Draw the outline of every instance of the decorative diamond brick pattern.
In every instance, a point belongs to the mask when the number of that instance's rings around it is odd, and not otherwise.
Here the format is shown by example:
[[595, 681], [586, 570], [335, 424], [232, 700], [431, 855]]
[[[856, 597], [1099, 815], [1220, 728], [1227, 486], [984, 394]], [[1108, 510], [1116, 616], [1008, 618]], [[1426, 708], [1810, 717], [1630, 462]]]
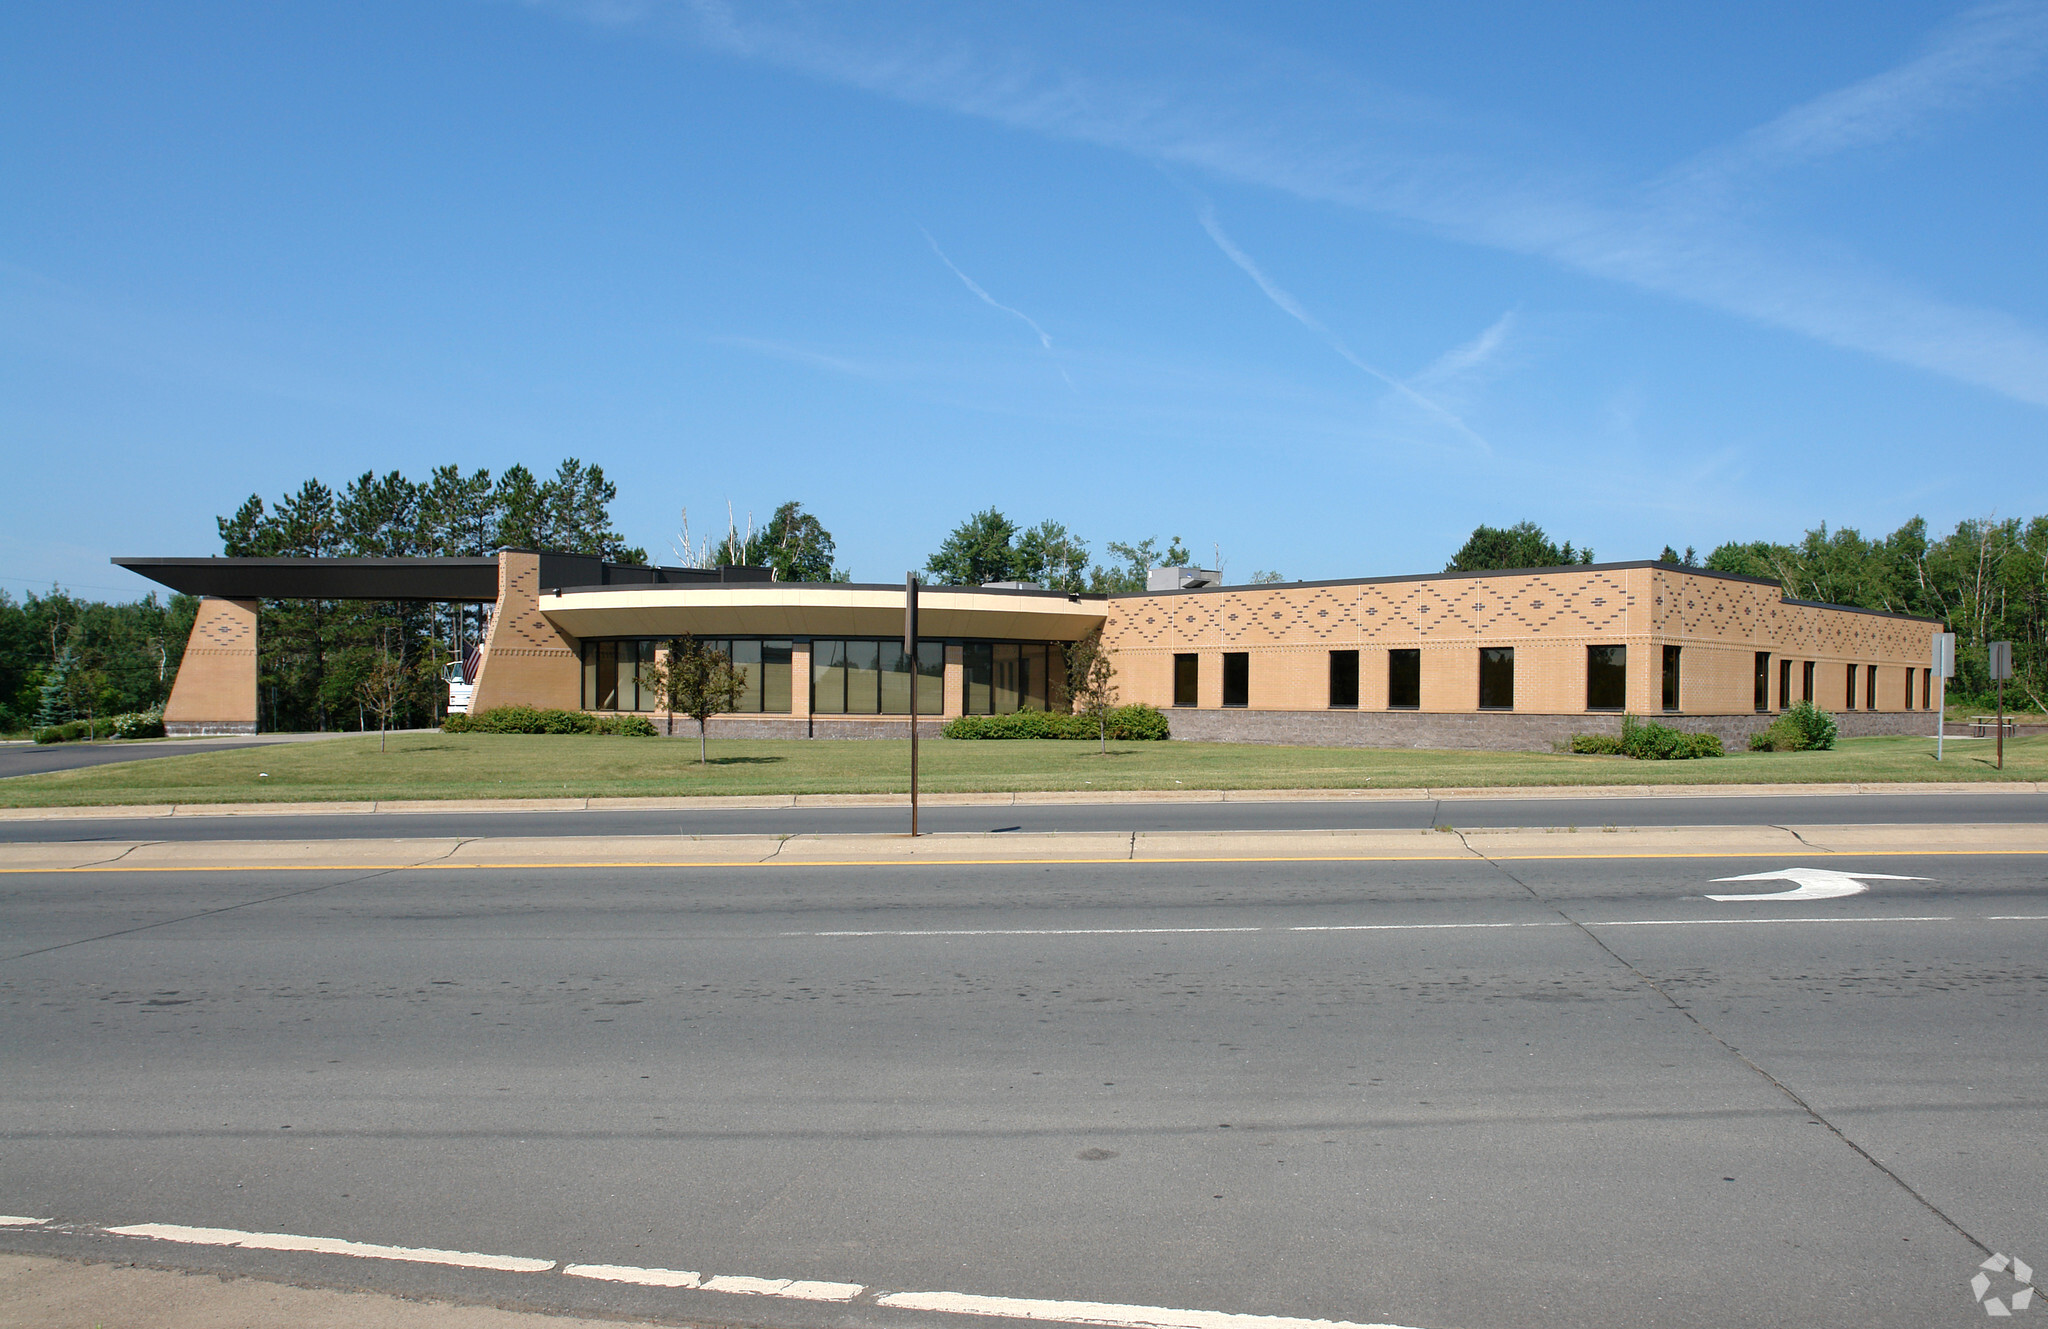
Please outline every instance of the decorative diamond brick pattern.
[[1113, 649], [1179, 649], [1420, 643], [1482, 637], [1489, 639], [1614, 637], [1626, 632], [1634, 597], [1621, 572], [1557, 572], [1518, 578], [1450, 578], [1342, 586], [1247, 588], [1218, 593], [1165, 595], [1113, 602], [1104, 632]]

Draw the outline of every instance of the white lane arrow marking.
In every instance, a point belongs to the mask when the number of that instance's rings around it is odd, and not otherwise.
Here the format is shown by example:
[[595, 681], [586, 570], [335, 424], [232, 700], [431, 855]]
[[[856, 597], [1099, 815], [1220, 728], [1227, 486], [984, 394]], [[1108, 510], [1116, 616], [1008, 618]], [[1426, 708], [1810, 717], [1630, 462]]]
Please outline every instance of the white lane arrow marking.
[[1792, 890], [1762, 894], [1710, 894], [1707, 898], [1717, 901], [1800, 901], [1841, 897], [1863, 893], [1868, 890], [1867, 880], [1928, 880], [1924, 878], [1867, 872], [1852, 872], [1810, 867], [1791, 867], [1767, 872], [1715, 879], [1719, 882], [1788, 880], [1796, 884]]

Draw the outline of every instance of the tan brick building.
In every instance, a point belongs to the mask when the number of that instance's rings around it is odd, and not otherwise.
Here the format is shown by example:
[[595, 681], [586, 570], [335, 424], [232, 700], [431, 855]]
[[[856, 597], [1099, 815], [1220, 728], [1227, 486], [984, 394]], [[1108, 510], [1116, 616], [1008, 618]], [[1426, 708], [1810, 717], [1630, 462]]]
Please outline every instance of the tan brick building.
[[645, 669], [682, 632], [720, 644], [749, 674], [743, 711], [716, 721], [722, 732], [846, 738], [904, 732], [914, 675], [920, 711], [934, 727], [955, 715], [1064, 707], [1064, 645], [1099, 627], [1112, 654], [1123, 699], [1161, 707], [1179, 738], [1384, 746], [1543, 747], [1572, 733], [1614, 730], [1627, 712], [1737, 740], [1801, 698], [1836, 714], [1845, 733], [1931, 733], [1936, 689], [1926, 673], [1935, 621], [1784, 599], [1775, 583], [1652, 563], [1177, 590], [1108, 597], [1015, 587], [924, 587], [919, 648], [915, 660], [904, 651], [902, 586], [775, 583], [760, 569], [655, 569], [605, 564], [594, 558], [506, 551], [493, 560], [116, 560], [177, 589], [207, 595], [166, 715], [173, 732], [236, 732], [255, 727], [255, 600], [269, 598], [490, 600], [496, 608], [474, 670], [475, 708], [512, 704], [653, 712]]

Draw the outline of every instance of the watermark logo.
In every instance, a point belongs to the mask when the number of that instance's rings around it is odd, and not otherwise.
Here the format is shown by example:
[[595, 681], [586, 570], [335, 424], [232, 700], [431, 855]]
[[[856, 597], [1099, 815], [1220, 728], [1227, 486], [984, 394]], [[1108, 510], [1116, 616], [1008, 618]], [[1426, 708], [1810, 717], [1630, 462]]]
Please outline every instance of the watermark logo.
[[[2036, 1289], [2032, 1286], [2033, 1270], [2023, 1260], [1995, 1253], [1980, 1265], [1980, 1270], [1970, 1281], [1971, 1292], [1989, 1317], [2010, 1317], [2014, 1312], [2027, 1310], [2031, 1305]], [[2001, 1286], [2008, 1282], [2015, 1285], [1999, 1295], [1994, 1293], [1994, 1275], [2008, 1275], [1998, 1281]]]

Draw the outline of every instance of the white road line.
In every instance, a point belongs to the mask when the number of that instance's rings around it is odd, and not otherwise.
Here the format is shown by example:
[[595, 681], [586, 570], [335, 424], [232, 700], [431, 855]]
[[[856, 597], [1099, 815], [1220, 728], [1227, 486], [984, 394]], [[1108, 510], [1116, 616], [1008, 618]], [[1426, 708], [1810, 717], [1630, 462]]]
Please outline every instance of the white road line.
[[[1813, 924], [1818, 923], [1917, 923], [1955, 921], [1955, 916], [1816, 916], [1757, 918], [1684, 918], [1592, 921], [1550, 920], [1523, 922], [1346, 925], [1302, 925], [1274, 928], [1253, 926], [1245, 927], [902, 930], [787, 932], [776, 934], [787, 938], [872, 938], [1101, 936], [1204, 934], [1296, 933], [1511, 929], [1526, 928], [1652, 926]], [[2048, 916], [1989, 916], [1998, 919], [2048, 919]]]
[[1844, 916], [1840, 917], [1799, 917], [1785, 918], [1587, 921], [1583, 926], [1592, 927], [1725, 925], [1755, 926], [1785, 924], [1878, 923], [1918, 923], [1954, 921], [1954, 916]]
[[684, 1288], [698, 1288], [702, 1276], [697, 1272], [627, 1266], [572, 1264], [564, 1267], [562, 1272], [569, 1276], [649, 1286]]
[[[1398, 1325], [1075, 1301], [1039, 1300], [943, 1292], [903, 1292], [878, 1295], [874, 1304], [895, 1308], [1103, 1326], [1113, 1329], [1407, 1329]], [[318, 1237], [147, 1223], [101, 1229], [110, 1234], [189, 1244], [328, 1254], [525, 1273], [546, 1273], [555, 1270], [557, 1262], [422, 1248], [397, 1247]], [[639, 1285], [826, 1302], [849, 1302], [866, 1292], [865, 1285], [811, 1280], [767, 1279], [733, 1275], [704, 1276], [694, 1271], [596, 1264], [565, 1264], [559, 1271], [568, 1276]], [[0, 1218], [0, 1222], [33, 1226], [46, 1220]]]
[[1557, 927], [1572, 926], [1566, 920], [1547, 920], [1533, 922], [1417, 924], [1339, 925], [1305, 925], [1288, 927], [1285, 931], [1298, 932], [1392, 931], [1407, 930], [1441, 930]]
[[1402, 1329], [1385, 1323], [1362, 1325], [1351, 1322], [1073, 1301], [1037, 1300], [938, 1292], [934, 1293], [891, 1293], [875, 1298], [878, 1305], [918, 1310], [1108, 1326], [1118, 1329]]
[[1182, 927], [1176, 928], [1029, 929], [884, 930], [864, 931], [790, 932], [779, 934], [788, 937], [904, 937], [1125, 935], [1212, 933], [1255, 933], [1269, 930], [1262, 927]]
[[246, 1249], [320, 1253], [511, 1272], [547, 1272], [555, 1268], [555, 1261], [425, 1248], [387, 1246], [339, 1239], [162, 1224], [140, 1224], [106, 1229], [114, 1235], [141, 1237], [190, 1244], [237, 1247]]
[[2048, 921], [2048, 915], [2009, 915], [2007, 916], [1985, 916], [1986, 921]]
[[716, 1276], [703, 1281], [703, 1290], [748, 1295], [763, 1295], [817, 1301], [845, 1302], [851, 1300], [865, 1290], [863, 1285], [816, 1281], [767, 1279], [739, 1276]]
[[45, 1224], [48, 1220], [28, 1217], [8, 1215], [0, 1215], [0, 1227], [10, 1227], [39, 1226]]

